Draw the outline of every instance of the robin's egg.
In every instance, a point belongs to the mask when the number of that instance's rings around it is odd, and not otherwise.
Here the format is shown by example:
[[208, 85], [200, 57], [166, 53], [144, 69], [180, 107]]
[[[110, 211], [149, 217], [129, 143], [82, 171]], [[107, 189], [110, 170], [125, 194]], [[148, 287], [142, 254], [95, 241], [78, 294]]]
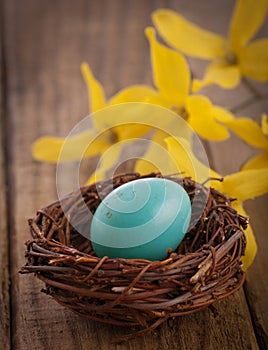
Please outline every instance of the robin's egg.
[[104, 198], [98, 207], [93, 217], [91, 227], [91, 241], [94, 250], [99, 257], [107, 256], [111, 258], [138, 258], [150, 260], [162, 260], [166, 258], [168, 248], [175, 250], [184, 237], [188, 229], [191, 216], [191, 203], [188, 195], [182, 186], [170, 180], [159, 178], [145, 178], [132, 181], [122, 185], [114, 190]]

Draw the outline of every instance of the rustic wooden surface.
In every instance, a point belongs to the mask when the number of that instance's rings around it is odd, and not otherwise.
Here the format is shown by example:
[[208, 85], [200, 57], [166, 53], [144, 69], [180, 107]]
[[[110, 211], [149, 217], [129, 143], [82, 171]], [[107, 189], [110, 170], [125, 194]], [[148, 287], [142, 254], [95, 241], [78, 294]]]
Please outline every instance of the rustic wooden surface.
[[[78, 121], [88, 113], [87, 94], [78, 65], [85, 60], [89, 62], [97, 78], [104, 84], [108, 97], [123, 87], [136, 83], [151, 83], [151, 75], [148, 45], [142, 31], [150, 23], [150, 14], [153, 9], [166, 6], [179, 11], [202, 26], [219, 33], [227, 33], [229, 20], [234, 1], [177, 1], [85, 0], [72, 1], [68, 0], [5, 0], [3, 4], [4, 23], [2, 36], [3, 70], [0, 109], [0, 143], [2, 147], [0, 154], [0, 279], [0, 339], [1, 349], [50, 349], [105, 349], [214, 349], [267, 349], [268, 301], [268, 264], [265, 256], [267, 247], [267, 197], [248, 202], [247, 206], [259, 245], [259, 255], [247, 274], [247, 280], [244, 290], [215, 305], [219, 314], [216, 318], [209, 310], [168, 322], [148, 336], [119, 345], [111, 345], [111, 338], [125, 334], [127, 330], [100, 324], [77, 317], [40, 292], [43, 284], [32, 276], [21, 276], [17, 272], [24, 261], [24, 242], [29, 238], [26, 220], [34, 214], [36, 209], [56, 199], [55, 178], [55, 166], [36, 162], [31, 159], [31, 144], [36, 138], [46, 134], [65, 136]], [[211, 159], [220, 172], [237, 171], [241, 155], [246, 159], [253, 151], [233, 138], [227, 142], [210, 149]], [[225, 96], [219, 88], [213, 88], [214, 101], [232, 109], [251, 95], [242, 85], [236, 93], [227, 92]], [[268, 103], [259, 100], [255, 105], [240, 111], [257, 118]], [[194, 71], [199, 69], [199, 62], [192, 60]], [[12, 285], [9, 290], [9, 277]], [[232, 150], [232, 157], [227, 155]]]
[[[10, 345], [10, 313], [9, 280], [9, 245], [7, 221], [6, 190], [7, 190], [5, 160], [5, 145], [4, 130], [2, 126], [4, 122], [4, 112], [5, 108], [4, 101], [4, 94], [1, 89], [0, 100], [0, 120], [1, 124], [0, 133], [0, 239], [1, 243], [0, 244], [0, 312], [1, 318], [0, 335], [1, 343], [5, 344], [8, 349]], [[0, 56], [0, 76], [1, 86], [5, 79], [4, 74], [4, 62], [2, 52], [2, 36], [0, 36], [0, 49], [1, 47]]]

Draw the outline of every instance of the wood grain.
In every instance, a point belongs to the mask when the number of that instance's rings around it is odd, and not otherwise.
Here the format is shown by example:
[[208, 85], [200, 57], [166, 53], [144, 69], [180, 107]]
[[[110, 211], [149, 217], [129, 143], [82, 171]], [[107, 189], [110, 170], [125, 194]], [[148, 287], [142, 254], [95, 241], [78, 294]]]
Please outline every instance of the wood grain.
[[246, 294], [250, 307], [258, 342], [261, 349], [267, 349], [268, 345], [268, 302], [267, 298], [268, 292], [268, 287], [267, 283], [268, 277], [268, 272], [267, 249], [268, 245], [267, 228], [264, 224], [267, 220], [267, 210], [268, 196], [266, 195], [253, 201], [248, 201], [245, 206], [247, 212], [251, 218], [251, 223], [255, 233], [258, 245], [258, 253], [254, 263], [248, 272], [245, 287]]
[[[268, 283], [268, 271], [267, 248], [268, 244], [267, 229], [266, 221], [267, 223], [268, 202], [268, 194], [245, 202], [245, 209], [250, 218], [250, 222], [257, 240], [258, 250], [256, 258], [253, 264], [247, 272], [245, 287], [246, 297], [249, 303], [251, 315], [253, 320], [258, 343], [261, 349], [267, 349], [268, 343]], [[239, 167], [242, 163], [238, 159], [245, 161], [259, 152], [244, 144], [233, 135], [231, 139], [227, 142], [211, 149], [215, 167], [219, 172], [230, 173], [238, 171]], [[268, 103], [266, 98], [259, 100], [247, 107], [239, 110], [238, 116], [249, 116], [256, 120], [260, 121], [260, 117], [263, 112], [268, 110]], [[255, 84], [258, 89], [263, 89], [262, 86]], [[268, 24], [267, 26], [267, 34], [268, 32]]]
[[[245, 207], [250, 218], [250, 222], [254, 230], [258, 246], [258, 253], [253, 264], [247, 272], [245, 288], [246, 295], [254, 325], [258, 343], [261, 349], [267, 349], [268, 347], [268, 279], [268, 268], [267, 249], [268, 245], [267, 228], [267, 218], [268, 206], [267, 195], [251, 200], [245, 202]], [[206, 95], [211, 97], [213, 102], [230, 110], [235, 110], [237, 117], [250, 117], [260, 123], [262, 113], [268, 112], [268, 102], [267, 98], [268, 90], [267, 84], [259, 83], [249, 80], [248, 83], [259, 93], [257, 99], [247, 85], [242, 82], [236, 90], [223, 90], [216, 86], [208, 87], [203, 90]], [[238, 171], [240, 166], [246, 161], [258, 153], [259, 151], [247, 145], [232, 134], [230, 139], [224, 142], [218, 143], [211, 143], [208, 150], [209, 152], [211, 164], [218, 172], [224, 175]], [[193, 21], [202, 27], [227, 36], [229, 21], [218, 20], [218, 16], [213, 16], [213, 9], [208, 2], [203, 2], [196, 6], [201, 6], [195, 11], [188, 11], [187, 18]], [[266, 20], [257, 35], [258, 38], [268, 37], [268, 21]], [[194, 74], [196, 70], [200, 75], [200, 63], [192, 59], [191, 64], [194, 68]], [[232, 6], [229, 6], [224, 9], [225, 18], [231, 17]], [[172, 2], [174, 6], [176, 1]]]
[[[178, 11], [181, 7], [185, 14], [193, 13], [192, 5], [182, 1], [116, 1], [103, 0], [99, 1], [40, 0], [5, 1], [6, 29], [6, 47], [8, 82], [8, 127], [12, 129], [9, 142], [11, 149], [10, 180], [12, 193], [16, 194], [11, 201], [12, 216], [14, 220], [11, 257], [13, 322], [13, 348], [19, 350], [30, 349], [71, 349], [168, 349], [172, 348], [191, 349], [258, 349], [246, 300], [243, 291], [215, 305], [219, 314], [217, 318], [208, 310], [168, 322], [151, 334], [122, 345], [111, 345], [111, 338], [125, 334], [130, 331], [100, 324], [77, 317], [40, 292], [43, 284], [32, 276], [18, 276], [17, 271], [24, 262], [24, 242], [29, 238], [26, 223], [27, 218], [33, 216], [35, 210], [56, 199], [55, 182], [55, 166], [50, 164], [41, 164], [32, 160], [30, 151], [32, 142], [38, 137], [45, 134], [65, 136], [80, 119], [87, 114], [87, 95], [84, 84], [80, 76], [79, 65], [84, 60], [89, 62], [96, 76], [104, 85], [108, 97], [120, 88], [130, 84], [151, 82], [148, 46], [142, 31], [150, 22], [150, 13], [154, 8], [169, 5]], [[222, 2], [218, 0], [214, 5], [221, 14], [230, 13], [233, 0]], [[209, 8], [210, 1], [205, 1], [205, 9]], [[205, 10], [200, 9], [200, 18]]]
[[[0, 29], [1, 33], [0, 34], [0, 243], [0, 316], [0, 334], [1, 344], [4, 349], [10, 349], [10, 307], [9, 284], [9, 246], [7, 218], [6, 193], [7, 189], [6, 176], [6, 167], [7, 167], [5, 154], [4, 153], [6, 148], [5, 145], [4, 131], [5, 117], [5, 107], [4, 100], [5, 96], [4, 91], [5, 86], [4, 65], [3, 48], [4, 50], [3, 39], [3, 27], [1, 24]], [[2, 8], [2, 4], [0, 1], [0, 9]]]

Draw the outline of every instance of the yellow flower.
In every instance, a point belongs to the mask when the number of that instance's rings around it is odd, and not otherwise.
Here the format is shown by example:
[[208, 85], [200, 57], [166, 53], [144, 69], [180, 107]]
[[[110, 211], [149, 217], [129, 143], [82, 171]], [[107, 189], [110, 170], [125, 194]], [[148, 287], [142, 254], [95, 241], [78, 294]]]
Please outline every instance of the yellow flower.
[[190, 95], [190, 71], [186, 61], [182, 55], [166, 47], [158, 42], [156, 38], [154, 29], [149, 27], [145, 32], [150, 43], [152, 67], [153, 71], [154, 83], [160, 94], [158, 103], [173, 110], [186, 120], [193, 129], [202, 137], [209, 140], [220, 141], [228, 138], [229, 134], [227, 128], [218, 122], [233, 119], [233, 115], [226, 110], [218, 106], [213, 105], [206, 96]]
[[152, 17], [153, 21], [159, 32], [166, 42], [175, 48], [188, 55], [204, 59], [213, 60], [207, 69], [203, 80], [195, 80], [193, 86], [193, 90], [196, 91], [204, 86], [216, 83], [227, 89], [233, 88], [238, 85], [242, 76], [248, 77], [258, 81], [263, 82], [268, 80], [268, 38], [258, 39], [252, 42], [250, 41], [260, 28], [266, 17], [268, 5], [268, 0], [237, 0], [234, 10], [230, 25], [228, 39], [203, 29], [186, 20], [184, 17], [169, 9], [160, 9], [153, 12]]
[[236, 134], [243, 140], [250, 145], [257, 148], [261, 149], [262, 151], [260, 154], [246, 162], [242, 167], [241, 170], [253, 169], [268, 168], [268, 140], [266, 136], [268, 136], [268, 127], [267, 116], [264, 114], [262, 117], [262, 125], [261, 127], [254, 121], [248, 118], [241, 118], [223, 122], [227, 126]]
[[[238, 199], [232, 203], [233, 208], [240, 214], [247, 216], [247, 215], [243, 207], [243, 202], [268, 192], [268, 184], [267, 180], [268, 176], [268, 168], [263, 169], [251, 169], [225, 176], [223, 182], [215, 181], [210, 181], [210, 186], [215, 188], [232, 198]], [[169, 137], [166, 140], [168, 150], [171, 156], [175, 161], [180, 169], [184, 170], [186, 174], [190, 176], [196, 181], [196, 170], [199, 166], [204, 170], [204, 174], [209, 172], [211, 177], [216, 177], [221, 178], [221, 175], [210, 169], [205, 169], [205, 165], [202, 165], [189, 150], [185, 153], [185, 147], [182, 147], [182, 141], [177, 139]], [[243, 261], [243, 268], [246, 269], [252, 264], [257, 251], [257, 247], [254, 235], [251, 226], [249, 225], [245, 232], [247, 240], [247, 245], [245, 255], [242, 259]]]
[[[234, 119], [233, 115], [226, 110], [218, 106], [213, 105], [208, 98], [204, 96], [194, 95], [190, 95], [190, 85], [191, 81], [189, 68], [186, 61], [182, 55], [176, 51], [172, 50], [161, 44], [156, 39], [154, 28], [148, 27], [145, 32], [150, 44], [153, 75], [154, 79], [154, 83], [160, 93], [158, 101], [153, 101], [172, 110], [185, 119], [194, 131], [198, 133], [202, 138], [214, 141], [226, 140], [229, 136], [228, 128], [220, 123]], [[136, 162], [135, 170], [141, 173], [158, 170], [152, 163], [141, 159]], [[167, 147], [163, 139], [169, 135], [164, 134], [162, 130], [158, 130], [153, 136], [152, 143], [157, 143], [163, 147]], [[157, 159], [158, 152], [157, 148], [150, 147], [143, 157], [146, 159]], [[190, 135], [185, 135], [186, 140], [190, 140]]]
[[[147, 133], [151, 128], [142, 124], [129, 126], [129, 124], [113, 127], [116, 121], [107, 114], [107, 119], [98, 120], [98, 113], [93, 113], [105, 107], [126, 102], [144, 102], [161, 105], [175, 110], [184, 116], [192, 127], [196, 131], [203, 137], [212, 140], [225, 140], [229, 135], [226, 127], [217, 122], [233, 119], [233, 115], [222, 108], [213, 105], [206, 97], [189, 95], [190, 75], [188, 66], [184, 58], [178, 53], [163, 46], [156, 41], [154, 29], [148, 29], [147, 33], [151, 46], [151, 52], [154, 71], [155, 83], [159, 91], [144, 85], [134, 85], [122, 90], [110, 99], [106, 99], [103, 87], [95, 78], [87, 64], [83, 63], [81, 67], [82, 73], [88, 88], [89, 100], [89, 109], [92, 113], [93, 128], [80, 134], [67, 138], [69, 139], [47, 136], [42, 137], [33, 144], [33, 155], [35, 159], [50, 162], [57, 162], [64, 143], [64, 156], [60, 159], [64, 161], [73, 160], [79, 160], [81, 156], [81, 149], [85, 149], [86, 141], [94, 136], [98, 131], [109, 130], [101, 134], [86, 150], [83, 157], [90, 157], [103, 154], [110, 146], [119, 143], [109, 153], [109, 157], [103, 158], [97, 171], [88, 182], [102, 180], [105, 174], [112, 166], [120, 156], [122, 149], [122, 141], [132, 138], [137, 138]], [[169, 135], [163, 135], [163, 131], [159, 130], [155, 134], [154, 139], [161, 143], [159, 134], [163, 138]]]
[[[106, 114], [107, 119], [99, 121], [93, 113], [92, 118], [94, 125], [91, 129], [74, 136], [70, 137], [66, 140], [62, 138], [47, 136], [42, 137], [35, 141], [32, 148], [33, 157], [38, 160], [56, 163], [58, 159], [64, 143], [64, 154], [61, 158], [61, 161], [80, 160], [81, 156], [81, 150], [85, 149], [86, 145], [88, 144], [88, 140], [92, 139], [97, 134], [102, 134], [92, 142], [86, 150], [83, 157], [90, 157], [102, 154], [112, 145], [117, 143], [121, 146], [120, 141], [132, 138], [140, 137], [149, 131], [150, 127], [142, 124], [132, 125], [121, 125], [114, 127], [116, 120], [109, 118], [109, 113]], [[89, 95], [89, 106], [90, 112], [96, 112], [104, 107], [125, 102], [139, 102], [158, 103], [161, 99], [159, 93], [152, 88], [142, 85], [134, 85], [122, 90], [107, 101], [105, 95], [103, 88], [99, 82], [94, 77], [88, 64], [84, 63], [80, 67], [87, 86]], [[100, 180], [104, 178], [105, 172], [109, 170], [118, 158], [122, 150], [122, 147], [113, 147], [109, 154], [109, 158], [105, 158], [101, 162], [100, 166], [90, 181]], [[107, 132], [100, 133], [105, 130]]]

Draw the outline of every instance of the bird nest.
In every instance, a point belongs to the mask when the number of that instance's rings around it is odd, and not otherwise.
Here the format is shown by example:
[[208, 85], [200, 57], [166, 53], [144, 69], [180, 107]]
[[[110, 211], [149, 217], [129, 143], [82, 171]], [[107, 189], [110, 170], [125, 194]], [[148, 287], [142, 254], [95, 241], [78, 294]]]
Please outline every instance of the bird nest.
[[[231, 206], [231, 200], [218, 191], [195, 182], [188, 177], [163, 176], [159, 173], [154, 173], [144, 176], [134, 173], [115, 176], [112, 180], [100, 182], [85, 187], [66, 196], [63, 200], [55, 202], [38, 211], [35, 217], [29, 220], [29, 226], [32, 239], [26, 242], [26, 264], [21, 268], [21, 273], [33, 273], [46, 285], [42, 291], [51, 296], [59, 303], [82, 316], [93, 320], [119, 326], [140, 327], [136, 335], [142, 335], [150, 331], [169, 318], [190, 314], [207, 307], [213, 303], [232, 294], [240, 288], [244, 280], [244, 275], [240, 258], [244, 254], [246, 242], [243, 231], [247, 226], [247, 219], [236, 212]], [[192, 205], [192, 222], [196, 222], [191, 228], [176, 250], [168, 250], [166, 259], [161, 261], [152, 261], [141, 259], [110, 258], [106, 256], [102, 258], [97, 257], [89, 240], [80, 234], [70, 223], [72, 218], [83, 224], [84, 217], [81, 202], [94, 214], [103, 197], [124, 183], [146, 177], [164, 177], [182, 185], [190, 197]], [[133, 335], [127, 335], [123, 340], [131, 338]]]

